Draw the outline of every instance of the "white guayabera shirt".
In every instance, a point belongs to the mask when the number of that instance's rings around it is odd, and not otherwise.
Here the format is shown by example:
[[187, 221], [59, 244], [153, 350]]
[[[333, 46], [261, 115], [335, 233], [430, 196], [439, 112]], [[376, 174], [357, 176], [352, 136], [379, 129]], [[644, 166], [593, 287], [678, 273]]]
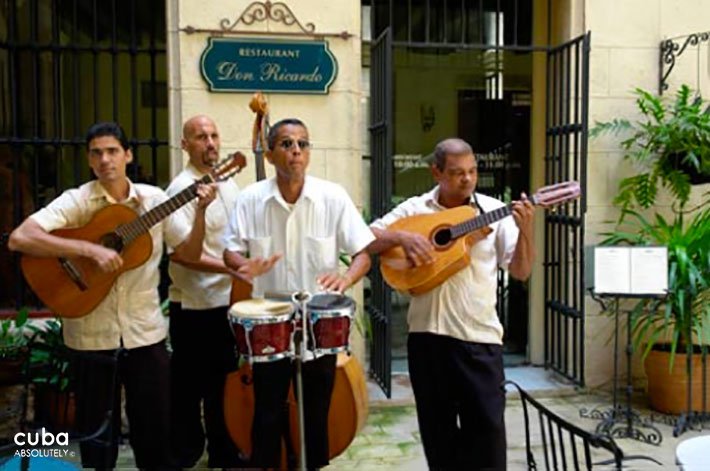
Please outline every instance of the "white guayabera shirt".
[[[499, 266], [505, 270], [511, 262], [517, 242], [519, 231], [511, 215], [488, 226], [494, 230], [487, 237], [473, 245], [470, 251], [471, 262], [469, 266], [455, 274], [439, 286], [426, 293], [411, 297], [408, 313], [409, 332], [425, 332], [448, 336], [467, 341], [492, 344], [502, 344], [503, 328], [497, 316], [496, 305], [497, 270]], [[439, 186], [424, 194], [408, 199], [384, 216], [371, 224], [372, 228], [384, 230], [398, 219], [419, 214], [433, 213], [448, 209], [438, 204]], [[497, 199], [476, 193], [476, 198], [483, 211], [488, 212], [506, 205]], [[473, 197], [470, 204], [475, 206]]]
[[[184, 309], [203, 310], [229, 305], [231, 286], [231, 276], [223, 273], [213, 273], [190, 269], [177, 263], [169, 262], [169, 272], [171, 280], [169, 295], [171, 301], [180, 303]], [[224, 245], [223, 238], [230, 214], [240, 191], [234, 179], [230, 178], [217, 184], [217, 197], [207, 208], [205, 216], [206, 229], [203, 245], [203, 253], [221, 260], [223, 256]], [[171, 197], [183, 190], [204, 176], [193, 165], [188, 164], [182, 172], [177, 175], [166, 190], [167, 194]], [[186, 221], [194, 221], [197, 204], [197, 198], [184, 206], [179, 211]]]
[[[190, 227], [179, 213], [173, 213], [150, 229], [153, 246], [149, 259], [142, 265], [120, 275], [104, 300], [88, 315], [78, 318], [63, 318], [63, 332], [66, 345], [77, 350], [106, 350], [119, 348], [121, 344], [128, 349], [155, 344], [167, 337], [168, 323], [161, 311], [158, 291], [159, 277], [159, 265], [162, 255], [164, 242], [170, 247], [174, 247], [186, 240], [190, 232]], [[118, 202], [112, 198], [98, 181], [93, 181], [74, 189], [68, 190], [30, 217], [49, 233], [55, 229], [78, 227], [86, 225], [99, 209]], [[129, 195], [125, 201], [119, 202], [142, 214], [168, 199], [166, 193], [158, 187], [130, 182]]]
[[248, 186], [240, 193], [225, 236], [225, 249], [254, 257], [270, 257], [279, 252], [284, 255], [274, 266], [271, 271], [254, 279], [253, 292], [254, 297], [262, 297], [269, 292], [292, 292], [306, 290], [313, 294], [320, 291], [315, 279], [321, 274], [337, 270], [339, 253], [344, 252], [353, 255], [365, 249], [375, 238], [345, 190], [340, 185], [307, 175], [300, 198], [292, 205], [286, 203], [279, 191], [275, 177]]

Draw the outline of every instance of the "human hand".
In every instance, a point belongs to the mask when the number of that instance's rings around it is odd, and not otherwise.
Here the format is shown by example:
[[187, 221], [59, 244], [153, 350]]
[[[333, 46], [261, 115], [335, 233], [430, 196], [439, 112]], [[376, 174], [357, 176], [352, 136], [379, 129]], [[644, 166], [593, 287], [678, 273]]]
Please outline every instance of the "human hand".
[[525, 193], [521, 193], [521, 199], [512, 203], [513, 218], [520, 231], [531, 236], [533, 227], [534, 207], [531, 201], [527, 197]]
[[403, 248], [408, 259], [413, 266], [419, 266], [430, 263], [434, 261], [433, 253], [435, 249], [431, 242], [426, 238], [420, 234], [411, 232], [401, 231], [399, 234], [399, 243]]
[[198, 197], [198, 201], [197, 205], [199, 209], [206, 209], [212, 201], [216, 198], [217, 192], [217, 183], [211, 183], [209, 184], [198, 184], [196, 191]]
[[85, 256], [91, 259], [99, 266], [100, 270], [107, 273], [115, 271], [121, 268], [123, 264], [123, 258], [114, 250], [95, 243], [87, 242], [84, 248]]
[[349, 275], [345, 274], [342, 275], [336, 271], [330, 272], [320, 275], [316, 279], [316, 281], [325, 292], [336, 292], [341, 294], [353, 284], [353, 281]]
[[250, 280], [271, 270], [275, 263], [282, 258], [282, 254], [278, 253], [266, 259], [261, 257], [247, 259], [246, 263], [240, 266], [236, 273], [240, 277]]

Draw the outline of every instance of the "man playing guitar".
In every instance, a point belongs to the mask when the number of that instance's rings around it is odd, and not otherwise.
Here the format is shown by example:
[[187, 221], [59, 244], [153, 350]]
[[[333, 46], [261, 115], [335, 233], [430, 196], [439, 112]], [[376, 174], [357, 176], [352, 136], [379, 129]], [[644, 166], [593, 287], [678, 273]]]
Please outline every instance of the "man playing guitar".
[[[228, 435], [224, 420], [224, 387], [226, 375], [237, 368], [234, 339], [227, 320], [231, 286], [231, 276], [222, 259], [224, 230], [240, 189], [232, 177], [218, 184], [216, 201], [207, 208], [205, 219], [206, 231], [200, 262], [194, 263], [184, 260], [176, 252], [171, 255], [169, 269], [171, 284], [169, 292], [170, 300], [171, 381], [172, 430], [174, 454], [182, 467], [192, 467], [202, 455], [207, 441], [208, 465], [212, 468], [227, 468], [241, 465], [236, 448]], [[184, 170], [173, 179], [166, 192], [171, 198], [211, 171], [220, 159], [220, 134], [216, 125], [208, 116], [198, 115], [186, 120], [180, 145], [190, 159]], [[198, 203], [192, 200], [179, 210], [188, 221], [193, 220]]]
[[[197, 261], [200, 257], [204, 235], [206, 209], [215, 197], [214, 184], [197, 186], [198, 201], [193, 224], [188, 224], [178, 212], [150, 228], [153, 250], [145, 264], [120, 275], [107, 296], [86, 316], [63, 320], [64, 341], [69, 348], [81, 351], [112, 351], [121, 348], [126, 349], [118, 359], [119, 381], [125, 388], [128, 419], [130, 423], [130, 441], [138, 468], [172, 466], [169, 443], [169, 361], [165, 340], [168, 330], [167, 320], [161, 312], [158, 293], [159, 267], [164, 242], [184, 260]], [[97, 211], [111, 204], [126, 205], [141, 214], [168, 200], [167, 195], [158, 187], [130, 182], [126, 174], [126, 167], [133, 159], [125, 133], [117, 123], [105, 122], [92, 125], [87, 132], [86, 143], [88, 162], [97, 179], [65, 192], [46, 207], [28, 217], [10, 236], [9, 245], [11, 249], [40, 257], [89, 258], [105, 272], [118, 271], [124, 263], [121, 255], [111, 248], [85, 240], [58, 237], [49, 233], [57, 229], [84, 226]], [[82, 466], [86, 467], [113, 468], [116, 464], [118, 431], [111, 434], [114, 443], [108, 447], [81, 443]], [[77, 397], [77, 422], [95, 428], [104, 420], [108, 397]], [[97, 372], [87, 371], [96, 390], [106, 391], [98, 382], [112, 380]], [[120, 423], [120, 410], [114, 407], [115, 423]]]
[[[511, 276], [524, 281], [530, 275], [533, 258], [533, 207], [523, 193], [521, 200], [513, 203], [512, 218], [503, 219], [488, 226], [492, 231], [469, 249], [470, 264], [431, 290], [411, 297], [408, 315], [408, 356], [410, 376], [416, 403], [419, 427], [428, 464], [431, 469], [489, 469], [504, 470], [506, 466], [506, 440], [504, 420], [505, 393], [501, 384], [504, 379], [502, 356], [503, 329], [496, 314], [497, 267], [506, 268]], [[434, 245], [425, 237], [417, 233], [386, 229], [401, 218], [422, 214], [429, 214], [469, 204], [480, 212], [492, 211], [506, 205], [496, 199], [475, 193], [477, 178], [476, 159], [470, 146], [462, 139], [446, 139], [435, 146], [432, 174], [438, 186], [423, 195], [410, 198], [370, 225], [378, 239], [369, 248], [370, 253], [381, 253], [398, 246], [403, 247], [410, 264], [421, 268], [433, 262]]]

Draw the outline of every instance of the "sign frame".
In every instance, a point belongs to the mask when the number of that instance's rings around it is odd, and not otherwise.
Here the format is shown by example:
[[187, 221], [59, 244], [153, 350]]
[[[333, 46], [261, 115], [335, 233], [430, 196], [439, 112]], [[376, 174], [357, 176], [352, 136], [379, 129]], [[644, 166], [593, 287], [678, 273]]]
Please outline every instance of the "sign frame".
[[[319, 95], [328, 95], [330, 88], [338, 76], [338, 63], [326, 40], [294, 40], [258, 38], [230, 38], [211, 36], [207, 38], [207, 46], [203, 51], [200, 58], [200, 71], [203, 79], [207, 84], [210, 92], [223, 93], [251, 93], [259, 91], [266, 93]], [[274, 44], [280, 46], [286, 45], [307, 46], [322, 46], [324, 55], [329, 58], [332, 65], [332, 73], [328, 80], [318, 89], [276, 89], [261, 81], [255, 81], [254, 87], [235, 87], [231, 88], [219, 87], [215, 85], [214, 76], [210, 76], [207, 72], [205, 62], [210, 52], [214, 50], [219, 43], [231, 43], [238, 49], [240, 45], [251, 46], [262, 44], [267, 45]]]

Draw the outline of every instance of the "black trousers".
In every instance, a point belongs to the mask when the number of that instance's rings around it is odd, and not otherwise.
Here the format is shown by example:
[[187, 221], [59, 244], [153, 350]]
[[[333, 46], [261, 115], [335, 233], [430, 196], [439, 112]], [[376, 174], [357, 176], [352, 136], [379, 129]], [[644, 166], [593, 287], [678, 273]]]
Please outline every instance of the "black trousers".
[[501, 345], [466, 342], [450, 337], [427, 333], [410, 333], [408, 339], [408, 356], [410, 376], [416, 403], [418, 421], [425, 453], [429, 467], [433, 470], [506, 470], [506, 439], [504, 419], [505, 393], [502, 384], [504, 377]]
[[[289, 358], [278, 361], [266, 363], [254, 363], [253, 368], [253, 375], [255, 399], [255, 412], [252, 433], [253, 452], [251, 466], [281, 468], [281, 447], [283, 432], [286, 428], [288, 417], [284, 406], [292, 379], [295, 392], [295, 365]], [[311, 469], [323, 467], [329, 464], [328, 449], [328, 416], [335, 375], [336, 355], [326, 355], [315, 360], [304, 362], [302, 368], [302, 375], [304, 394], [304, 406], [307, 468]], [[300, 444], [294, 443], [293, 447], [298, 448]]]
[[[107, 410], [111, 409], [109, 401], [113, 401], [113, 425], [100, 437], [107, 440], [108, 444], [98, 444], [94, 441], [82, 442], [80, 448], [83, 467], [96, 468], [114, 468], [118, 451], [118, 438], [120, 433], [121, 401], [120, 389], [122, 384], [126, 397], [126, 414], [128, 418], [130, 431], [129, 436], [137, 467], [148, 469], [169, 469], [174, 467], [169, 445], [170, 429], [169, 398], [169, 358], [164, 341], [151, 345], [123, 351], [119, 354], [117, 368], [117, 379], [114, 392], [110, 394], [109, 385], [113, 382], [111, 370], [95, 362], [80, 362], [78, 381], [82, 382], [89, 378], [90, 387], [77, 389], [77, 427], [84, 432], [95, 431], [105, 418]], [[112, 356], [115, 350], [95, 352]]]
[[236, 467], [244, 464], [240, 458], [237, 450], [226, 429], [223, 403], [225, 382], [227, 373], [236, 370], [238, 365], [235, 350], [235, 341], [228, 322], [226, 306], [207, 310], [183, 310], [180, 303], [170, 303], [170, 338], [173, 351], [171, 360], [172, 436], [174, 454], [182, 467], [193, 467], [202, 454], [207, 440], [208, 463], [209, 467]]

